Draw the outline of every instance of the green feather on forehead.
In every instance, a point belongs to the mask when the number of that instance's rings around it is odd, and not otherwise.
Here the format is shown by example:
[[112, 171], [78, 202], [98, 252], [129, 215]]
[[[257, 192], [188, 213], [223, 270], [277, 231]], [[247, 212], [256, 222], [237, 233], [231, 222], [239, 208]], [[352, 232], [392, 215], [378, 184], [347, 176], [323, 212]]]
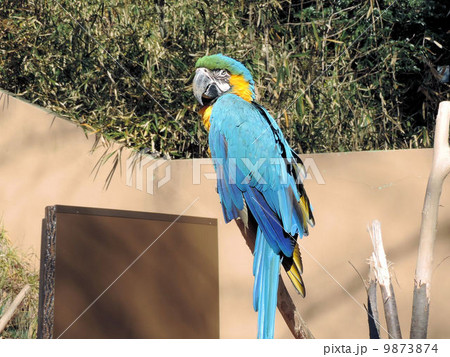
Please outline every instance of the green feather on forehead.
[[238, 61], [224, 55], [220, 54], [214, 54], [216, 55], [205, 56], [197, 60], [195, 67], [198, 68], [203, 67], [211, 70], [220, 69], [224, 69], [229, 71], [233, 75], [242, 75], [246, 81], [253, 85], [254, 83], [252, 76], [250, 72], [243, 64]]

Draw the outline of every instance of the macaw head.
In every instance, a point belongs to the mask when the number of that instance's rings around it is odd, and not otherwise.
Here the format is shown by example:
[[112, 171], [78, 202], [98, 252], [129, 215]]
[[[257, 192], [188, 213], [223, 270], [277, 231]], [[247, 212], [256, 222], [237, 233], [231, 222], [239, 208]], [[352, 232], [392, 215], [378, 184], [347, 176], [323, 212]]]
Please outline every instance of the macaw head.
[[251, 74], [247, 68], [241, 63], [229, 57], [217, 53], [216, 55], [206, 56], [199, 59], [196, 63], [196, 73], [193, 82], [193, 87], [194, 95], [198, 101], [202, 106], [208, 106], [214, 103], [217, 98], [226, 93], [233, 93], [250, 102], [255, 99], [254, 86], [254, 82]]

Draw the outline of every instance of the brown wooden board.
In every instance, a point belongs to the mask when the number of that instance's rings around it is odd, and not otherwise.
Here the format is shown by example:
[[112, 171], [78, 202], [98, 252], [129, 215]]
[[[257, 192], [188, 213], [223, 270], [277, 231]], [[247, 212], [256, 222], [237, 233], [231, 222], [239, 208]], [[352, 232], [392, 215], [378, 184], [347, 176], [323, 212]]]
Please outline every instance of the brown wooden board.
[[203, 218], [150, 213], [63, 206], [46, 207], [46, 217], [43, 224], [41, 259], [40, 303], [38, 338], [219, 338], [219, 300], [217, 220]]

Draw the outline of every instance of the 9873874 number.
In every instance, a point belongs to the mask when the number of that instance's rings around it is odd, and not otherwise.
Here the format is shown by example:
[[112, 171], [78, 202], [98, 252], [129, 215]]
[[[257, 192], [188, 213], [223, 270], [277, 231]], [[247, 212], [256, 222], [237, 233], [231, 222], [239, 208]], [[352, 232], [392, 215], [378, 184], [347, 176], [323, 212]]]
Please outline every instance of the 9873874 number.
[[437, 344], [430, 344], [416, 343], [418, 344], [410, 343], [393, 343], [391, 344], [387, 343], [383, 345], [383, 353], [397, 353], [401, 354], [406, 353], [433, 353], [431, 352], [438, 353], [438, 348]]

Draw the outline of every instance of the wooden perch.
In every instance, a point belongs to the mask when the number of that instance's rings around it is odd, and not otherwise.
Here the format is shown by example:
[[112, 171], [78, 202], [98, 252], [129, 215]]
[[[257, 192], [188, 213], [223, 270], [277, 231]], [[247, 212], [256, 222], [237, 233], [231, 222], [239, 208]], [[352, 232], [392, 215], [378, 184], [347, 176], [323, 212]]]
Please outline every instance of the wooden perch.
[[427, 337], [428, 320], [429, 312], [432, 270], [434, 245], [436, 234], [439, 203], [443, 183], [450, 170], [449, 124], [450, 122], [450, 101], [440, 102], [436, 124], [432, 167], [428, 181], [422, 214], [422, 219], [419, 242], [418, 255], [414, 283], [413, 304], [411, 325], [410, 338], [419, 338], [423, 339]]
[[298, 311], [290, 296], [288, 291], [280, 275], [279, 281], [277, 301], [277, 305], [278, 309], [285, 321], [291, 332], [296, 339], [315, 339], [311, 331], [310, 331], [302, 317]]
[[402, 339], [396, 302], [393, 288], [391, 281], [388, 265], [383, 245], [381, 231], [381, 226], [379, 221], [375, 220], [372, 223], [372, 227], [368, 229], [374, 249], [371, 259], [373, 263], [373, 269], [376, 279], [379, 284], [382, 296], [389, 338]]
[[[279, 281], [277, 301], [277, 306], [291, 332], [296, 339], [315, 339], [296, 307], [280, 275]], [[256, 238], [256, 224], [250, 220], [247, 224], [247, 227], [241, 219], [237, 219], [236, 222], [241, 232], [245, 239], [247, 244], [253, 254]]]
[[0, 319], [0, 332], [1, 334], [11, 319], [13, 317], [16, 310], [23, 300], [28, 292], [29, 292], [31, 288], [28, 284], [24, 286], [20, 292], [13, 301], [12, 303], [7, 310]]

